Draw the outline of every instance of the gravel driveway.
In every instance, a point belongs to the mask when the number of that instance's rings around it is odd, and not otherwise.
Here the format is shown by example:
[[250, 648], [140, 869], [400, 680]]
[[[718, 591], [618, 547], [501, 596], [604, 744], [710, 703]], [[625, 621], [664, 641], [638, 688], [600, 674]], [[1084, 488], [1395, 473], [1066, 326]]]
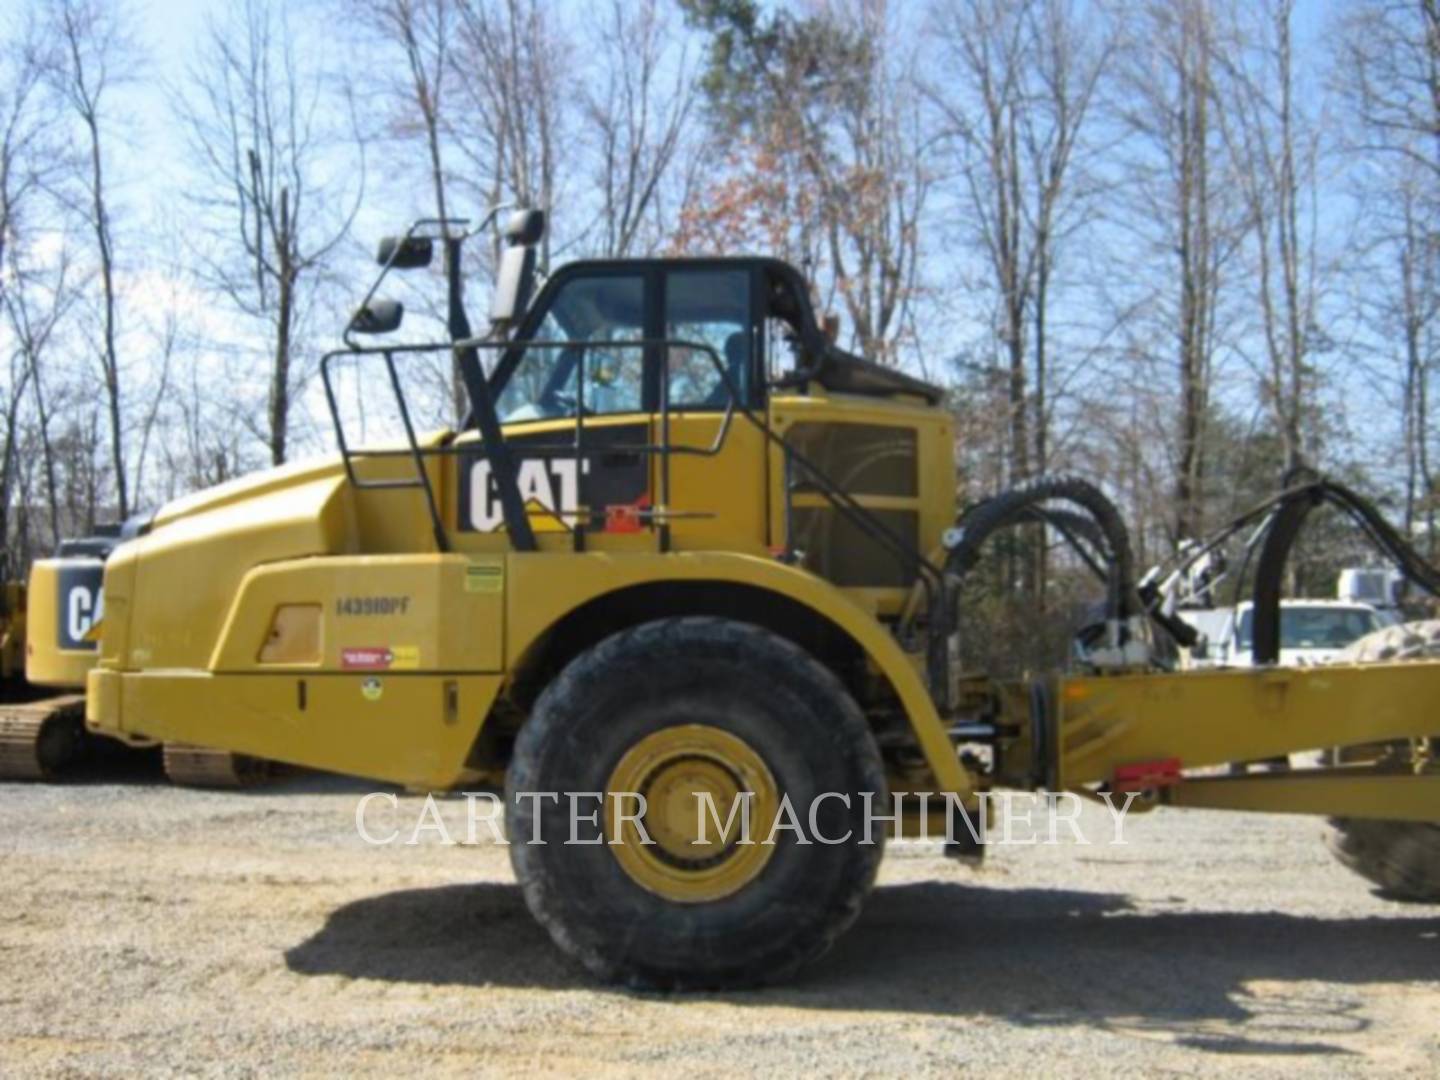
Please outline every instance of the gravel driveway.
[[[290, 777], [259, 793], [217, 794], [170, 789], [146, 762], [62, 785], [0, 787], [0, 1074], [177, 1072], [219, 1074], [410, 1072], [566, 1074], [987, 1075], [1210, 1074], [1219, 1069], [1284, 1076], [1394, 1072], [1440, 1075], [1440, 910], [1383, 901], [1329, 859], [1314, 820], [1164, 810], [1130, 821], [1128, 846], [1000, 848], [980, 872], [940, 859], [931, 845], [894, 845], [863, 918], [832, 954], [787, 988], [727, 995], [652, 997], [600, 988], [561, 958], [527, 914], [501, 846], [367, 846], [355, 832], [355, 806], [370, 786], [336, 778]], [[377, 823], [413, 824], [424, 800], [401, 795], [398, 812], [377, 811]], [[1106, 836], [1105, 816], [1086, 817], [1091, 835]]]

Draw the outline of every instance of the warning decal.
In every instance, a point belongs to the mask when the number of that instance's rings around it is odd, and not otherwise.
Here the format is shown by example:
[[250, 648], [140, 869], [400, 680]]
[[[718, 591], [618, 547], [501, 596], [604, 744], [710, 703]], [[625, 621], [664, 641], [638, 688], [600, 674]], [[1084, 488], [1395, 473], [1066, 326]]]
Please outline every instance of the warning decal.
[[395, 647], [347, 647], [341, 649], [341, 666], [346, 670], [413, 670], [419, 667], [419, 648], [414, 646], [397, 646]]

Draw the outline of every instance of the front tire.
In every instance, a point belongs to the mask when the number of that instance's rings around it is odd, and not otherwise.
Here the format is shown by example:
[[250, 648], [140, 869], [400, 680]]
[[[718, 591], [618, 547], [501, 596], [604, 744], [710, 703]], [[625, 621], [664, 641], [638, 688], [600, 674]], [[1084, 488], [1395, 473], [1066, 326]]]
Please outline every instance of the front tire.
[[[889, 811], [880, 752], [855, 702], [835, 676], [797, 646], [757, 626], [716, 618], [677, 618], [648, 623], [612, 636], [576, 658], [543, 693], [517, 739], [506, 785], [512, 863], [531, 911], [560, 947], [604, 980], [657, 989], [728, 988], [780, 981], [820, 954], [854, 921], [874, 880], [883, 850], [883, 826], [864, 844], [867, 801], [878, 815]], [[723, 832], [733, 797], [753, 792], [750, 844], [740, 833], [739, 817]], [[702, 836], [694, 792], [708, 792], [718, 812]], [[635, 815], [640, 805], [622, 792], [643, 794], [647, 806], [638, 826], [616, 818], [617, 801]], [[571, 793], [605, 793], [578, 804], [581, 843], [572, 843]], [[773, 828], [776, 822], [799, 821], [805, 842], [789, 827]], [[599, 824], [585, 821], [598, 809]]]

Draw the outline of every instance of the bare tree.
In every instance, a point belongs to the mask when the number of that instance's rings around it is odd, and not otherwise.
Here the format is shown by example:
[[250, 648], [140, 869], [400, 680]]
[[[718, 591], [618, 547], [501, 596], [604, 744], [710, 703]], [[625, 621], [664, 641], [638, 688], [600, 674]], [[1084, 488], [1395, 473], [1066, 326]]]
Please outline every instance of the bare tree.
[[913, 329], [910, 311], [918, 292], [920, 220], [933, 187], [929, 144], [922, 134], [913, 50], [906, 47], [896, 10], [882, 0], [840, 0], [816, 5], [801, 17], [785, 9], [763, 17], [755, 6], [730, 0], [684, 0], [682, 5], [708, 37], [708, 67], [703, 83], [717, 137], [731, 147], [729, 170], [693, 191], [679, 238], [711, 237], [732, 243], [759, 240], [776, 253], [802, 263], [821, 287], [823, 303], [838, 297], [849, 317], [854, 347], [868, 359], [896, 364], [901, 342]]
[[435, 216], [443, 220], [450, 216], [445, 160], [447, 113], [446, 106], [452, 74], [449, 67], [459, 6], [462, 0], [352, 0], [351, 6], [359, 9], [385, 44], [404, 57], [403, 74], [393, 80], [387, 94], [392, 127], [403, 138], [418, 136], [423, 144]]
[[1374, 152], [1404, 156], [1440, 179], [1440, 0], [1349, 0], [1340, 26], [1338, 75], [1360, 119], [1363, 136], [1354, 148], [1361, 153]]
[[[302, 331], [309, 304], [331, 260], [348, 235], [363, 194], [364, 155], [345, 101], [327, 100], [325, 72], [302, 64], [285, 11], [264, 0], [243, 0], [224, 17], [212, 20], [185, 87], [174, 96], [199, 172], [207, 184], [193, 197], [224, 238], [216, 249], [197, 252], [209, 281], [241, 314], [263, 325], [270, 358], [264, 439], [273, 464], [286, 461], [294, 396], [311, 371], [299, 361]], [[343, 145], [354, 148], [359, 161], [349, 170], [338, 170], [333, 157]], [[347, 120], [350, 139], [344, 143], [334, 129]]]
[[[34, 19], [15, 25], [15, 37], [0, 41], [0, 317], [0, 337], [6, 356], [3, 382], [0, 386], [0, 412], [5, 424], [0, 436], [0, 547], [27, 552], [29, 525], [24, 519], [28, 492], [23, 467], [37, 436], [34, 425], [26, 422], [26, 400], [44, 401], [39, 387], [40, 359], [73, 295], [63, 270], [58, 275], [60, 286], [46, 299], [46, 286], [53, 283], [44, 266], [36, 266], [33, 252], [47, 223], [43, 196], [68, 163], [53, 133], [59, 125], [53, 105], [45, 96], [46, 59], [42, 47], [44, 27]], [[12, 531], [11, 508], [19, 498], [20, 527]], [[46, 454], [53, 515], [54, 470]]]
[[600, 255], [619, 258], [654, 251], [668, 239], [669, 228], [658, 217], [661, 206], [661, 185], [676, 159], [694, 109], [696, 89], [682, 42], [677, 41], [661, 0], [611, 0], [597, 21], [595, 47], [602, 69], [597, 84], [586, 97], [586, 118], [597, 143], [597, 181], [601, 196], [598, 240], [592, 245]]
[[1285, 472], [1313, 457], [1317, 447], [1313, 427], [1317, 378], [1314, 366], [1316, 349], [1321, 345], [1315, 184], [1320, 150], [1318, 128], [1297, 103], [1293, 37], [1293, 0], [1265, 0], [1244, 28], [1246, 44], [1227, 50], [1227, 84], [1233, 100], [1220, 117], [1246, 206], [1266, 362], [1261, 381], [1262, 399], [1272, 414], [1281, 437]]
[[1401, 386], [1405, 479], [1404, 519], [1407, 532], [1414, 534], [1423, 522], [1427, 551], [1433, 559], [1440, 546], [1436, 523], [1440, 492], [1432, 457], [1432, 443], [1435, 437], [1431, 385], [1440, 366], [1440, 237], [1428, 212], [1434, 205], [1433, 190], [1422, 198], [1413, 187], [1402, 187], [1395, 195], [1395, 223], [1387, 244], [1393, 263], [1392, 289], [1379, 290], [1382, 333], [1398, 329], [1403, 351]]
[[1108, 211], [1121, 235], [1135, 238], [1120, 255], [1133, 263], [1137, 249], [1156, 270], [1122, 305], [1135, 316], [1127, 320], [1130, 368], [1121, 376], [1148, 394], [1143, 364], [1172, 341], [1177, 405], [1161, 441], [1171, 459], [1173, 506], [1171, 543], [1204, 533], [1211, 486], [1211, 427], [1215, 411], [1214, 380], [1223, 337], [1221, 316], [1226, 275], [1242, 242], [1244, 218], [1234, 194], [1237, 183], [1222, 140], [1220, 114], [1226, 105], [1217, 88], [1217, 58], [1223, 46], [1223, 27], [1211, 0], [1146, 3], [1131, 10], [1114, 109], [1119, 123], [1128, 134], [1124, 194]]
[[[942, 74], [926, 88], [950, 168], [950, 190], [960, 235], [979, 253], [979, 289], [991, 304], [999, 355], [988, 357], [1005, 389], [1005, 483], [1015, 483], [1052, 467], [1056, 376], [1052, 360], [1055, 293], [1066, 240], [1089, 223], [1093, 208], [1084, 141], [1093, 104], [1114, 47], [1109, 22], [1088, 13], [1086, 22], [1068, 0], [965, 0], [933, 5], [931, 22]], [[1044, 528], [1031, 529], [1025, 551], [1016, 551], [1004, 571], [1010, 582], [1018, 578], [1032, 595], [1044, 595], [1050, 567]]]
[[[19, 419], [32, 370], [30, 360], [23, 349], [11, 347], [7, 360], [6, 382], [0, 399], [0, 411], [5, 423], [4, 439], [0, 446], [0, 546], [9, 547], [9, 516], [15, 482], [17, 457], [19, 450], [20, 430]], [[5, 298], [8, 307], [14, 290], [9, 290]]]
[[1363, 258], [1354, 269], [1354, 291], [1380, 360], [1376, 373], [1382, 385], [1398, 390], [1399, 429], [1404, 477], [1403, 508], [1407, 531], [1422, 532], [1432, 558], [1440, 549], [1435, 520], [1440, 509], [1440, 482], [1434, 468], [1435, 438], [1432, 385], [1440, 364], [1440, 162], [1440, 4], [1433, 0], [1358, 0], [1347, 8], [1334, 38], [1334, 84], [1345, 107], [1344, 143], [1351, 160], [1357, 163]]
[[256, 465], [243, 445], [244, 426], [237, 421], [235, 404], [207, 378], [207, 370], [197, 357], [189, 357], [190, 362], [179, 366], [167, 399], [167, 438], [159, 444], [165, 489], [169, 497], [213, 486], [242, 475]]
[[20, 250], [12, 247], [2, 273], [7, 285], [0, 293], [0, 305], [10, 346], [8, 396], [3, 402], [7, 435], [0, 456], [0, 539], [6, 535], [6, 513], [11, 501], [23, 403], [28, 399], [33, 404], [33, 421], [28, 428], [32, 448], [38, 445], [41, 473], [48, 510], [49, 542], [56, 542], [61, 536], [61, 509], [54, 448], [51, 433], [52, 415], [48, 397], [46, 361], [53, 350], [60, 327], [79, 296], [68, 254], [63, 248], [43, 265], [32, 266], [23, 261]]
[[[465, 0], [460, 5], [455, 48], [449, 54], [460, 104], [445, 125], [465, 166], [465, 186], [481, 206], [510, 200], [554, 212], [559, 209], [559, 158], [568, 110], [566, 95], [573, 84], [566, 71], [573, 60], [555, 26], [555, 15], [539, 0]], [[549, 267], [553, 242], [551, 229], [543, 240], [540, 255], [542, 269]]]
[[967, 233], [985, 254], [996, 302], [997, 326], [1007, 373], [1011, 482], [1050, 467], [1050, 322], [1055, 276], [1064, 239], [1086, 222], [1092, 204], [1088, 185], [1076, 173], [1077, 159], [1084, 151], [1081, 138], [1114, 46], [1108, 24], [1062, 0], [968, 0], [935, 6], [934, 25], [946, 72], [954, 74], [930, 87], [929, 96], [940, 115], [940, 133], [952, 153]]
[[[451, 65], [460, 10], [465, 0], [341, 0], [339, 10], [358, 19], [380, 46], [380, 57], [401, 60], [394, 73], [376, 80], [379, 113], [386, 118], [388, 131], [401, 147], [398, 163], [406, 176], [411, 175], [414, 144], [419, 142], [425, 159], [426, 186], [430, 193], [430, 215], [446, 223], [454, 211], [450, 194], [451, 178], [446, 162], [455, 125], [452, 119], [453, 84], [458, 76]], [[436, 372], [448, 398], [452, 422], [458, 422], [469, 405], [457, 357], [451, 353], [447, 372]], [[383, 63], [381, 71], [391, 72], [391, 64]], [[448, 235], [451, 227], [445, 223], [440, 229]]]
[[[0, 267], [7, 265], [5, 260], [11, 246], [23, 237], [28, 215], [28, 206], [47, 182], [47, 159], [53, 159], [55, 147], [45, 136], [51, 121], [41, 97], [43, 68], [38, 51], [37, 29], [32, 22], [26, 25], [15, 40], [0, 41]], [[0, 292], [5, 288], [5, 279], [0, 275]]]
[[125, 447], [125, 409], [118, 344], [119, 336], [114, 230], [106, 166], [106, 149], [110, 135], [110, 95], [126, 65], [133, 62], [136, 49], [125, 33], [126, 14], [110, 0], [57, 0], [53, 10], [53, 32], [56, 44], [50, 73], [53, 83], [80, 124], [84, 137], [86, 164], [75, 179], [83, 195], [81, 211], [93, 236], [98, 273], [101, 340], [99, 354], [108, 423], [109, 453], [119, 517], [129, 515], [130, 503]]

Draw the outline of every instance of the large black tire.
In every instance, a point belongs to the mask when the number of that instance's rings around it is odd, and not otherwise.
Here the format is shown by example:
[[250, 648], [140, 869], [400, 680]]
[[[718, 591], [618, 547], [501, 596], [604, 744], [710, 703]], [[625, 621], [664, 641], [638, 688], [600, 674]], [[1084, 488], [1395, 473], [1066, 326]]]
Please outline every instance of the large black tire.
[[[1406, 900], [1440, 903], [1440, 824], [1344, 818], [1330, 820], [1326, 840], [1330, 852], [1349, 869], [1379, 887], [1384, 894]], [[1440, 619], [1404, 624], [1369, 634], [1351, 645], [1341, 657], [1341, 662], [1358, 663], [1440, 658]], [[1372, 754], [1384, 752], [1384, 747], [1369, 748]]]
[[[795, 645], [757, 626], [717, 618], [691, 617], [660, 620], [620, 632], [579, 655], [543, 693], [517, 739], [506, 782], [511, 861], [530, 910], [561, 948], [602, 979], [645, 989], [718, 989], [781, 981], [824, 952], [856, 918], [878, 870], [884, 843], [883, 822], [865, 844], [865, 792], [872, 793], [877, 815], [889, 809], [884, 770], [877, 746], [854, 700], [832, 673]], [[772, 853], [755, 876], [729, 895], [694, 903], [658, 895], [624, 868], [611, 845], [567, 845], [571, 816], [563, 792], [604, 792], [614, 771], [641, 740], [664, 738], [691, 724], [736, 736], [757, 754], [809, 832], [809, 808], [816, 795], [831, 791], [849, 795], [849, 807], [836, 797], [819, 803], [817, 831], [833, 840], [853, 829], [853, 841], [837, 845], [797, 843], [793, 831], [778, 832]], [[562, 792], [559, 802], [518, 797], [522, 792]]]

